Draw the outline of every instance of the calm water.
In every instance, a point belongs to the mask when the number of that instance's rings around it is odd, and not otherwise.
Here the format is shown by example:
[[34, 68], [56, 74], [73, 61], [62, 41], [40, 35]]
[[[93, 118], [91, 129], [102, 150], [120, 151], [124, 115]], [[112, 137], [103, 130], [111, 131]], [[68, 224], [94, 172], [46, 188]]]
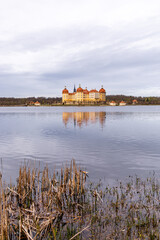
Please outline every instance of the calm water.
[[0, 108], [0, 156], [1, 160], [0, 169], [2, 171], [4, 178], [8, 181], [11, 177], [13, 181], [16, 178], [19, 166], [26, 160], [30, 164], [39, 164], [43, 167], [47, 163], [51, 170], [53, 167], [60, 168], [62, 164], [68, 162], [73, 158], [81, 165], [87, 169], [92, 180], [96, 180], [100, 178], [107, 181], [112, 181], [118, 178], [123, 178], [129, 175], [137, 174], [142, 176], [151, 170], [160, 170], [160, 106], [127, 106], [123, 107], [24, 107]]

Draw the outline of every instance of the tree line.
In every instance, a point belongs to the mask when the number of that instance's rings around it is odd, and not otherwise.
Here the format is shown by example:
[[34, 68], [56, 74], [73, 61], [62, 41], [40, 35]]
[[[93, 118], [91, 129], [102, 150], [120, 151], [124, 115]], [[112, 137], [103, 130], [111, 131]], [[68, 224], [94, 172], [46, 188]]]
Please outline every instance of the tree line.
[[35, 98], [37, 97], [20, 98], [8, 98], [2, 97], [4, 98], [0, 98], [0, 106], [26, 106], [31, 104], [29, 103], [35, 103], [37, 100], [40, 104], [45, 105], [52, 105], [57, 104], [62, 102], [62, 98], [58, 97], [54, 98], [49, 97], [47, 98], [43, 97], [39, 97]]
[[107, 96], [106, 97], [106, 102], [109, 103], [111, 101], [115, 101], [117, 103], [121, 103], [119, 102], [124, 101], [129, 105], [133, 103], [133, 100], [137, 100], [137, 104], [140, 105], [160, 105], [160, 97], [136, 97], [132, 96], [118, 95], [109, 95]]
[[[0, 106], [25, 106], [32, 105], [29, 103], [34, 103], [37, 101], [42, 105], [57, 105], [62, 103], [62, 98], [60, 97], [47, 97], [49, 98], [43, 97], [39, 97], [17, 98], [9, 97], [11, 98], [2, 97], [4, 98], [0, 98]], [[122, 101], [124, 101], [129, 105], [133, 103], [133, 100], [137, 100], [137, 104], [140, 105], [160, 105], [160, 97], [139, 97], [120, 95], [107, 95], [106, 98], [106, 103], [108, 103], [112, 101], [115, 101], [117, 104], [121, 102]]]

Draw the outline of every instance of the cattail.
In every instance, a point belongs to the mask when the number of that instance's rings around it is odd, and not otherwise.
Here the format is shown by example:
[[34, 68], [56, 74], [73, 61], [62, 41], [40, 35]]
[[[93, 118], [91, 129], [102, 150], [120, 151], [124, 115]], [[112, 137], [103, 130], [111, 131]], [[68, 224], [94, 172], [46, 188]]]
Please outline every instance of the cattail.
[[80, 180], [80, 168], [79, 171], [77, 173], [77, 194], [79, 194]]

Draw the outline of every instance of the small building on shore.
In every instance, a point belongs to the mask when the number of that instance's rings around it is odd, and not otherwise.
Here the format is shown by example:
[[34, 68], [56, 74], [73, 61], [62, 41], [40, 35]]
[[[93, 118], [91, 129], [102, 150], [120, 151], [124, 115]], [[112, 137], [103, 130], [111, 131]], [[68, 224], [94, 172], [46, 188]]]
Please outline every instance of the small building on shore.
[[31, 102], [30, 101], [28, 105], [26, 102], [26, 105], [33, 106], [34, 106], [35, 103], [32, 101]]
[[134, 105], [138, 104], [138, 102], [135, 98], [132, 102], [133, 106]]
[[126, 102], [122, 101], [119, 103], [119, 106], [125, 106], [126, 104]]
[[118, 104], [114, 101], [112, 101], [108, 103], [110, 104], [108, 105], [112, 106], [116, 106]]
[[40, 102], [37, 101], [33, 104], [36, 106], [40, 106], [41, 105]]

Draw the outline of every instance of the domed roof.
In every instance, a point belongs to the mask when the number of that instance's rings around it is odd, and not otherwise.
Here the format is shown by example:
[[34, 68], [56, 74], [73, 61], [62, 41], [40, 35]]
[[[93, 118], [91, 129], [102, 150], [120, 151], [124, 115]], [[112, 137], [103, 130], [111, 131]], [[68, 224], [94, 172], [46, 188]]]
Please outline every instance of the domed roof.
[[104, 90], [103, 85], [99, 91], [99, 93], [106, 93], [105, 88]]
[[91, 91], [90, 89], [90, 93], [94, 92], [97, 93], [99, 92], [95, 89], [92, 89]]
[[88, 92], [87, 87], [84, 91], [83, 89], [83, 93], [85, 94], [89, 94], [89, 90]]
[[63, 91], [62, 90], [62, 94], [66, 94], [69, 93], [69, 92], [66, 87], [65, 87]]
[[83, 92], [83, 89], [82, 89], [80, 84], [79, 83], [79, 88], [77, 88], [77, 92]]

